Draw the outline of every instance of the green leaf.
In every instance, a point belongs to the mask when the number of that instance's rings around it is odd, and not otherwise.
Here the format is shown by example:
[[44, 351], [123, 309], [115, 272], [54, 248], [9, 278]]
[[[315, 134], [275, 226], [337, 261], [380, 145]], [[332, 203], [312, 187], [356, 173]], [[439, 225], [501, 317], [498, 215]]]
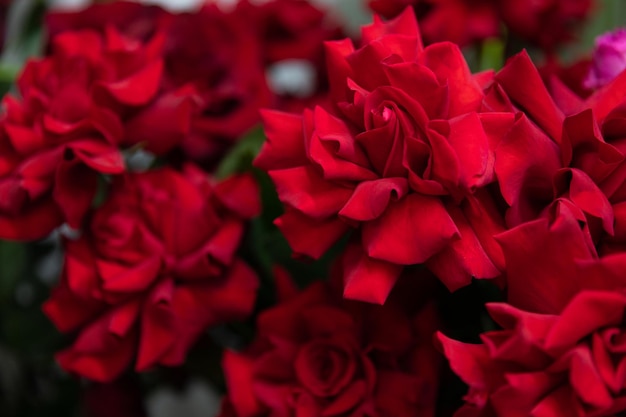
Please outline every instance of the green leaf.
[[481, 46], [479, 67], [481, 71], [492, 69], [497, 71], [497, 70], [501, 69], [504, 63], [505, 55], [505, 46], [503, 41], [499, 38], [491, 38], [484, 41]]
[[216, 178], [224, 178], [235, 173], [248, 171], [252, 168], [252, 163], [266, 139], [263, 130], [260, 126], [253, 129], [248, 133], [239, 141], [235, 145], [227, 155], [222, 160], [216, 171]]

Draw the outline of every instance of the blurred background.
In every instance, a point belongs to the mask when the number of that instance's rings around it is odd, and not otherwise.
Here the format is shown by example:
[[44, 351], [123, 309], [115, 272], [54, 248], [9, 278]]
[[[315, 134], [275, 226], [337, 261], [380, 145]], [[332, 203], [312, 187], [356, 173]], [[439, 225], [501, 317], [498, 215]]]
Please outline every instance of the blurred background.
[[[67, 339], [58, 333], [39, 309], [57, 279], [62, 262], [56, 234], [43, 241], [31, 244], [0, 242], [0, 416], [32, 417], [36, 416], [151, 417], [211, 417], [217, 415], [223, 384], [219, 368], [220, 352], [214, 341], [231, 337], [228, 329], [218, 329], [197, 345], [187, 363], [182, 367], [129, 376], [113, 384], [103, 385], [77, 380], [64, 373], [54, 362], [53, 353], [67, 344]], [[3, 94], [11, 90], [17, 74], [28, 59], [41, 54], [46, 46], [42, 20], [47, 10], [71, 10], [88, 6], [91, 2], [87, 0], [0, 0], [0, 30], [3, 46], [0, 62], [0, 90]], [[590, 54], [596, 35], [626, 25], [626, 0], [601, 0], [594, 10], [593, 15], [578, 31], [578, 41], [558, 52], [564, 61], [573, 62]], [[350, 36], [357, 37], [359, 26], [372, 20], [365, 0], [310, 0], [318, 7], [327, 11]], [[307, 92], [313, 79], [310, 69], [292, 62], [270, 68], [267, 73], [269, 84], [273, 89]], [[202, 0], [146, 0], [145, 3], [156, 4], [176, 12], [191, 10], [201, 5]], [[498, 66], [498, 58], [485, 64], [473, 45], [463, 49], [473, 70], [484, 69], [485, 65]], [[220, 7], [231, 8], [237, 0], [218, 0]], [[541, 60], [540, 52], [531, 50], [537, 59]]]

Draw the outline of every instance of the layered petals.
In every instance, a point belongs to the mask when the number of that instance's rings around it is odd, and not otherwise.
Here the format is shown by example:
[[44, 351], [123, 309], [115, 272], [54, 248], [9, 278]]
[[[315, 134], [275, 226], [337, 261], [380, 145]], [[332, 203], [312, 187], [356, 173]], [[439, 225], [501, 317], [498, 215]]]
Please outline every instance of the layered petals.
[[68, 371], [99, 381], [110, 381], [126, 370], [134, 359], [138, 372], [160, 365], [179, 365], [184, 361], [187, 351], [206, 328], [226, 321], [243, 319], [253, 309], [258, 283], [256, 274], [235, 255], [242, 238], [244, 221], [258, 213], [258, 190], [253, 180], [242, 175], [214, 183], [196, 167], [186, 166], [182, 173], [166, 169], [131, 175], [117, 181], [109, 198], [93, 215], [89, 228], [78, 240], [66, 242], [66, 260], [61, 283], [43, 309], [61, 331], [78, 331], [74, 345], [58, 354], [59, 363]]
[[465, 398], [466, 403], [457, 415], [471, 412], [479, 416], [494, 415], [578, 415], [582, 416], [615, 415], [626, 410], [622, 383], [615, 385], [614, 374], [622, 374], [625, 362], [623, 344], [625, 298], [622, 292], [584, 290], [572, 298], [561, 311], [554, 314], [538, 314], [516, 309], [506, 304], [492, 304], [488, 306], [492, 317], [503, 329], [485, 333], [481, 336], [483, 343], [479, 345], [458, 342], [439, 334], [438, 339], [453, 369], [469, 386], [469, 392]]
[[[403, 266], [429, 264], [451, 290], [470, 284], [472, 277], [493, 278], [501, 272], [502, 257], [492, 235], [473, 231], [488, 206], [490, 226], [504, 224], [495, 203], [474, 204], [471, 215], [458, 214], [458, 209], [495, 180], [496, 147], [513, 122], [506, 112], [483, 113], [483, 84], [489, 84], [490, 75], [478, 78], [472, 75], [458, 47], [450, 43], [431, 44], [424, 49], [414, 14], [408, 10], [386, 23], [377, 17], [371, 25], [363, 28], [362, 45], [356, 46], [345, 40], [327, 44], [332, 103], [304, 111], [302, 117], [268, 112], [264, 115], [267, 140], [255, 162], [256, 166], [268, 172], [286, 209], [276, 223], [296, 253], [318, 258], [349, 231], [353, 231], [351, 247], [344, 258], [345, 293], [347, 297], [383, 303]], [[481, 200], [492, 200], [490, 193], [482, 193]]]
[[383, 307], [357, 302], [342, 301], [340, 296], [332, 291], [329, 285], [318, 282], [259, 315], [255, 340], [243, 352], [225, 351], [222, 361], [228, 392], [222, 415], [246, 416], [269, 415], [349, 416], [379, 413], [408, 417], [418, 412], [428, 416], [434, 415], [435, 387], [439, 378], [439, 355], [430, 345], [430, 340], [436, 328], [438, 319], [430, 305], [410, 303], [414, 309], [408, 310], [409, 304], [404, 304], [392, 295], [394, 301]]

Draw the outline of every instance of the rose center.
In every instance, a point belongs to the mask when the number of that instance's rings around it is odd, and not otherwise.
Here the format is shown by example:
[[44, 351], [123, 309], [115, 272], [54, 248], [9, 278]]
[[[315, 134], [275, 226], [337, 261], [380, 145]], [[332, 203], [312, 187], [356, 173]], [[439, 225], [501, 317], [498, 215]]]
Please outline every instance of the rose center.
[[298, 353], [295, 363], [296, 374], [303, 386], [316, 396], [324, 397], [336, 395], [353, 379], [357, 369], [357, 359], [354, 351], [348, 344], [330, 340], [315, 341], [303, 346]]

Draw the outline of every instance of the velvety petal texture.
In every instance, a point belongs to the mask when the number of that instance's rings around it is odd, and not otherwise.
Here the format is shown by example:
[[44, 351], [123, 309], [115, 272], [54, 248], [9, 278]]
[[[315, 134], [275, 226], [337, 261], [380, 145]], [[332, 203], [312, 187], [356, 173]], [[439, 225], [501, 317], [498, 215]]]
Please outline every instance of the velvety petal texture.
[[469, 385], [469, 391], [465, 398], [466, 405], [455, 415], [496, 416], [548, 415], [553, 416], [616, 416], [626, 411], [624, 383], [626, 360], [624, 345], [626, 295], [621, 291], [584, 290], [578, 293], [557, 314], [541, 314], [524, 311], [503, 303], [489, 304], [488, 309], [492, 317], [502, 329], [481, 334], [482, 345], [468, 344], [456, 341], [439, 334], [438, 340], [454, 372]]
[[[326, 283], [317, 282], [301, 292], [291, 296], [259, 315], [257, 322], [257, 335], [251, 346], [242, 352], [226, 351], [222, 360], [228, 391], [221, 415], [241, 417], [282, 416], [304, 415], [313, 417], [332, 416], [343, 417], [368, 415], [386, 417], [434, 416], [440, 358], [431, 341], [439, 320], [432, 304], [412, 301], [406, 304], [400, 293], [392, 293], [386, 306], [377, 306], [360, 302], [346, 301]], [[427, 291], [422, 282], [409, 279], [410, 288]], [[289, 285], [288, 278], [281, 277], [281, 286]]]
[[331, 104], [306, 110], [299, 116], [273, 112], [263, 113], [267, 140], [256, 160], [256, 166], [268, 172], [286, 209], [276, 222], [296, 254], [318, 258], [349, 230], [353, 230], [353, 246], [344, 264], [345, 296], [365, 301], [383, 303], [404, 265], [427, 264], [452, 291], [469, 284], [473, 278], [493, 278], [500, 275], [502, 262], [495, 260], [493, 234], [475, 230], [483, 220], [494, 225], [504, 225], [501, 210], [486, 210], [495, 206], [489, 193], [481, 194], [484, 204], [470, 204], [478, 192], [494, 182], [495, 148], [499, 140], [490, 138], [513, 126], [514, 116], [508, 112], [485, 113], [483, 88], [470, 71], [458, 47], [451, 43], [436, 43], [424, 48], [414, 14], [408, 10], [392, 21], [384, 22], [378, 18], [362, 31], [362, 45], [356, 47], [345, 41], [327, 43], [328, 70], [331, 84]]
[[250, 313], [255, 301], [258, 284], [257, 274], [236, 255], [243, 233], [245, 220], [259, 214], [258, 189], [253, 179], [247, 175], [235, 176], [217, 183], [193, 165], [186, 165], [181, 172], [166, 168], [139, 174], [130, 174], [118, 179], [106, 203], [94, 213], [88, 228], [78, 240], [68, 240], [65, 245], [65, 264], [60, 285], [44, 305], [44, 311], [61, 331], [78, 333], [75, 344], [56, 355], [60, 365], [66, 370], [97, 381], [110, 381], [117, 377], [135, 361], [135, 370], [142, 371], [157, 365], [178, 365], [184, 362], [187, 351], [206, 328], [224, 322], [243, 319]]

